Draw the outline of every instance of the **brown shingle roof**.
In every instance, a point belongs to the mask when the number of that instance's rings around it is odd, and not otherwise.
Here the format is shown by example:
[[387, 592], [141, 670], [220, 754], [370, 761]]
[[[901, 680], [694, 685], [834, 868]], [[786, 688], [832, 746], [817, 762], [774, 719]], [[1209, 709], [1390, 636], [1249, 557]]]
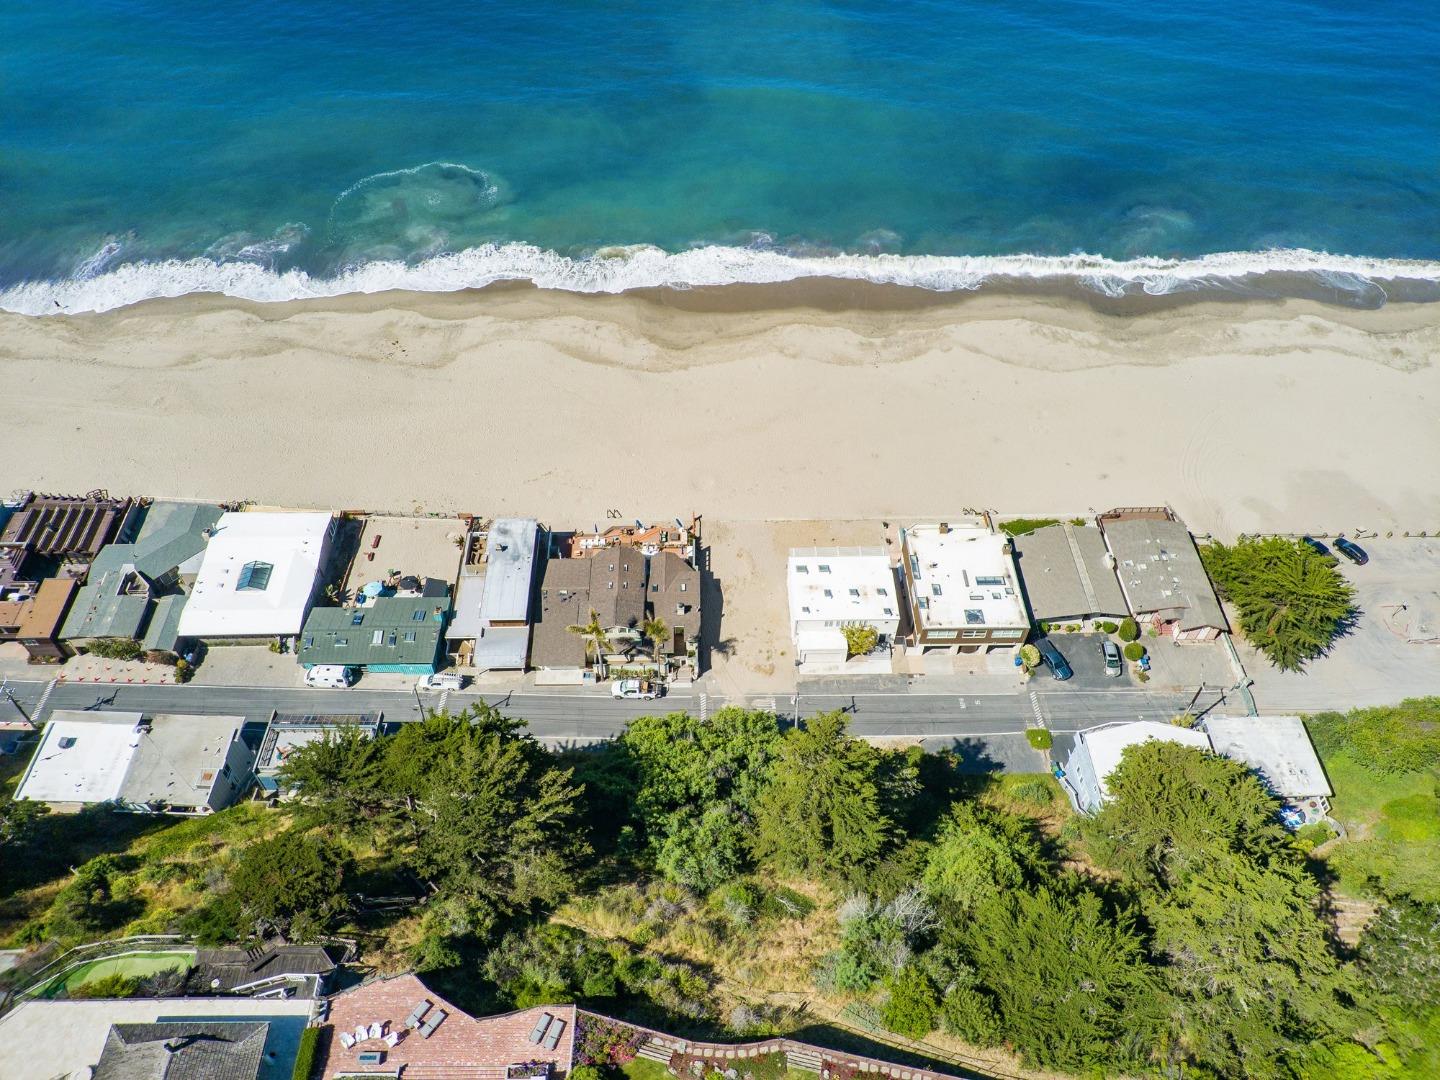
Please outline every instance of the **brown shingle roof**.
[[637, 626], [643, 621], [645, 608], [645, 557], [637, 551], [622, 548], [604, 551], [585, 558], [548, 560], [545, 565], [540, 592], [539, 619], [535, 622], [531, 650], [531, 665], [537, 667], [580, 667], [585, 665], [585, 642], [566, 627], [587, 623], [592, 609], [597, 613], [601, 623], [608, 628]]
[[701, 581], [699, 571], [686, 560], [673, 552], [662, 551], [650, 560], [647, 596], [650, 614], [664, 621], [671, 632], [666, 651], [671, 654], [684, 651], [683, 645], [677, 651], [674, 630], [683, 630], [686, 641], [699, 637], [701, 618]]

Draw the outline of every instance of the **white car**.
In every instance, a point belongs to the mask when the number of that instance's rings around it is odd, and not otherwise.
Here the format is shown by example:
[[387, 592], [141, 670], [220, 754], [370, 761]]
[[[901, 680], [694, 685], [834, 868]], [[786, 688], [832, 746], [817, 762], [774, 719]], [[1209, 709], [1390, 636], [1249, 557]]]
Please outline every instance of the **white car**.
[[316, 665], [307, 669], [304, 680], [306, 687], [317, 688], [349, 688], [359, 679], [359, 671], [355, 667], [340, 665]]
[[612, 686], [612, 697], [616, 699], [652, 699], [660, 697], [663, 692], [663, 685], [658, 683], [640, 679], [625, 679], [615, 682]]
[[465, 681], [464, 676], [456, 673], [432, 673], [421, 676], [416, 685], [417, 689], [423, 691], [459, 691], [463, 689]]

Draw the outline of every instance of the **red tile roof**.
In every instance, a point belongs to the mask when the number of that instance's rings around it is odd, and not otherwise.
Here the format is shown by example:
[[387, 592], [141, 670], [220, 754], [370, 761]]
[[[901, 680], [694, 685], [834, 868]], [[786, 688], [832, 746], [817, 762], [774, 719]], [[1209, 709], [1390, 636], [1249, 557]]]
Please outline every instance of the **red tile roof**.
[[[504, 1080], [508, 1065], [532, 1061], [551, 1061], [557, 1074], [570, 1071], [576, 1010], [573, 1005], [547, 1006], [476, 1019], [427, 988], [416, 976], [407, 974], [364, 984], [333, 997], [329, 1008], [330, 1037], [323, 1040], [321, 1080], [367, 1073], [395, 1076], [398, 1067], [401, 1080]], [[341, 1032], [353, 1035], [356, 1028], [379, 1022], [383, 1024], [385, 1033], [400, 1032], [403, 1036], [393, 1049], [378, 1040], [366, 1040], [347, 1050], [338, 1039]], [[427, 1020], [443, 1009], [448, 1016], [427, 1040], [404, 1025], [417, 1003], [428, 1000], [432, 1005]], [[529, 1036], [544, 1012], [564, 1022], [563, 1035], [553, 1051], [529, 1042]], [[357, 1054], [370, 1050], [385, 1050], [384, 1064], [360, 1066]]]

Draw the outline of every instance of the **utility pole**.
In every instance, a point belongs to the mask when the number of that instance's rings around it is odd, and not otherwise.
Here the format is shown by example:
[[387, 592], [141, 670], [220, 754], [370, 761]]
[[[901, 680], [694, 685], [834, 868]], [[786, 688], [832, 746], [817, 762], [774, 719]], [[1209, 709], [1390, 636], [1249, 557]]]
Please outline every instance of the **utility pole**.
[[15, 708], [33, 728], [34, 721], [32, 716], [23, 708], [15, 694], [14, 690], [8, 686], [8, 679], [0, 679], [0, 695], [8, 699]]

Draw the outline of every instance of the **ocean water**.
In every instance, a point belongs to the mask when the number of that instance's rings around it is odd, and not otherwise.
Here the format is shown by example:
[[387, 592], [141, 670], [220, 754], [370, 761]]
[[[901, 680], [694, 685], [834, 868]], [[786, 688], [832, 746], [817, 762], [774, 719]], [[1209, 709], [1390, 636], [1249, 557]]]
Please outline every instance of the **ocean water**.
[[1166, 0], [828, 0], [532, 0], [528, 4], [369, 0], [68, 0], [12, 0], [0, 7], [0, 308], [34, 314], [107, 309], [149, 297], [212, 290], [260, 300], [386, 289], [458, 289], [515, 277], [562, 289], [613, 290], [832, 275], [951, 290], [1042, 277], [1109, 294], [1203, 289], [1316, 295], [1357, 304], [1440, 297], [1440, 25], [1433, 0], [1287, 0], [1212, 4]]

